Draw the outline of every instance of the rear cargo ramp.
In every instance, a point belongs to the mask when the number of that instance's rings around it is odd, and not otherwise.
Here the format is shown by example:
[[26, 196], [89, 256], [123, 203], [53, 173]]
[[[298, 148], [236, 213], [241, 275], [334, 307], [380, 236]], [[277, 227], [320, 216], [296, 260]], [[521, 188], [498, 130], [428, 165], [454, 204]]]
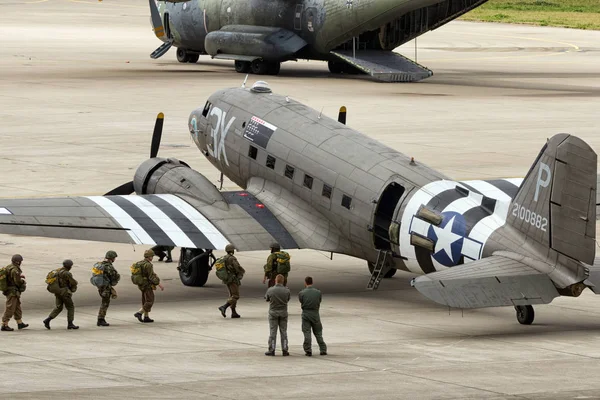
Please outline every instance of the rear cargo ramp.
[[427, 68], [401, 55], [390, 51], [366, 50], [356, 50], [354, 58], [351, 50], [337, 50], [330, 53], [342, 61], [354, 67], [380, 81], [389, 82], [415, 82], [432, 76], [433, 72]]

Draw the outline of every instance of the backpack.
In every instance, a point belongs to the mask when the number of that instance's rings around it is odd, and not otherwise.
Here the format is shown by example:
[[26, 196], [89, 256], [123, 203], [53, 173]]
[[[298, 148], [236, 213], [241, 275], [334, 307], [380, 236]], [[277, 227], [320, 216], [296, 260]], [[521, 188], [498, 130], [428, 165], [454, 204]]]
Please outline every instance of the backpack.
[[104, 275], [104, 267], [103, 263], [99, 262], [98, 262], [93, 265], [92, 271], [91, 269], [92, 275], [90, 281], [92, 285], [97, 287], [101, 287], [105, 286], [109, 284], [108, 280]]
[[51, 293], [58, 294], [60, 291], [59, 278], [58, 280], [60, 269], [56, 269], [51, 271], [47, 274], [45, 281], [48, 286], [47, 285], [47, 290]]
[[5, 292], [8, 288], [8, 280], [7, 276], [9, 271], [8, 272], [8, 267], [2, 267], [4, 268], [0, 268], [0, 291]]
[[290, 260], [290, 256], [287, 252], [283, 251], [280, 251], [276, 253], [277, 260], [276, 258], [277, 264], [277, 273], [280, 274], [285, 274], [289, 273], [291, 269]]
[[130, 268], [131, 274], [131, 278], [133, 283], [139, 286], [143, 286], [147, 281], [147, 277], [146, 279], [143, 275], [143, 271], [141, 266], [141, 262], [137, 262], [133, 264], [132, 264]]
[[229, 278], [229, 272], [225, 264], [225, 256], [221, 257], [215, 261], [214, 266], [216, 271], [216, 275], [221, 281], [226, 282]]

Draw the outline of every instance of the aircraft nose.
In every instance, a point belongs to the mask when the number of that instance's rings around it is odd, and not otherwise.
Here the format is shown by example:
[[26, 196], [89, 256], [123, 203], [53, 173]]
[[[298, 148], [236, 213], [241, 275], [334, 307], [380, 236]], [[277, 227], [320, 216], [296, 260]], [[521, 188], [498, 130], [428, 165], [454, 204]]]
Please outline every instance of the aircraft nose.
[[194, 137], [197, 137], [199, 133], [199, 118], [201, 115], [201, 110], [199, 109], [195, 109], [197, 110], [192, 111], [188, 119], [188, 126], [190, 134]]

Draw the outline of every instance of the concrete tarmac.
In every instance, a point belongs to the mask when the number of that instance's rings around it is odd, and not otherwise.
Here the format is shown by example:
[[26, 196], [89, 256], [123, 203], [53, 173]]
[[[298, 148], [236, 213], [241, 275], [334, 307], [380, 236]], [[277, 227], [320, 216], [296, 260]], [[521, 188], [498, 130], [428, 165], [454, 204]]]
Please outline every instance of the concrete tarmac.
[[[365, 290], [369, 276], [365, 261], [306, 250], [292, 252], [290, 323], [288, 328], [292, 357], [265, 357], [268, 329], [261, 277], [266, 252], [241, 253], [238, 258], [248, 272], [241, 287], [240, 320], [223, 319], [216, 308], [226, 300], [226, 290], [213, 274], [205, 288], [183, 287], [174, 264], [154, 263], [167, 289], [157, 293], [152, 324], [140, 324], [132, 315], [140, 307], [140, 291], [130, 283], [129, 265], [142, 257], [143, 247], [2, 235], [0, 239], [0, 261], [7, 263], [13, 253], [22, 253], [29, 288], [22, 297], [27, 331], [0, 334], [0, 399], [52, 398], [302, 399], [311, 398], [376, 399], [541, 399], [600, 398], [600, 299], [587, 290], [580, 298], [559, 298], [549, 305], [537, 307], [534, 326], [519, 326], [511, 307], [452, 312], [421, 297], [409, 284], [412, 275], [400, 272], [374, 292]], [[0, 197], [39, 197], [103, 193], [131, 179], [137, 166], [148, 157], [155, 115], [162, 111], [167, 115], [160, 156], [178, 157], [216, 182], [219, 175], [194, 146], [187, 131], [187, 116], [216, 89], [241, 85], [244, 76], [233, 72], [232, 63], [203, 58], [196, 64], [178, 64], [172, 51], [157, 61], [148, 56], [160, 43], [150, 30], [148, 6], [142, 1], [12, 0], [1, 3], [0, 90]], [[599, 150], [598, 117], [600, 90], [600, 32], [520, 26], [453, 22], [418, 39], [417, 60], [434, 71], [434, 77], [416, 84], [382, 84], [357, 76], [332, 76], [323, 62], [284, 63], [278, 77], [264, 77], [274, 89], [335, 117], [340, 105], [348, 106], [348, 125], [457, 179], [524, 176], [547, 137], [562, 131], [578, 135]], [[322, 317], [329, 356], [303, 356], [300, 312], [296, 297], [305, 275], [312, 275], [324, 295]], [[43, 282], [47, 272], [67, 257], [75, 259], [74, 275], [81, 285], [75, 296], [77, 331], [66, 331], [66, 311], [54, 321], [50, 332], [41, 325], [54, 303]], [[110, 248], [120, 253], [116, 265], [123, 277], [108, 314], [109, 328], [95, 327], [99, 297], [89, 282], [91, 265]], [[413, 41], [397, 51], [414, 58]], [[249, 76], [249, 85], [259, 77]]]

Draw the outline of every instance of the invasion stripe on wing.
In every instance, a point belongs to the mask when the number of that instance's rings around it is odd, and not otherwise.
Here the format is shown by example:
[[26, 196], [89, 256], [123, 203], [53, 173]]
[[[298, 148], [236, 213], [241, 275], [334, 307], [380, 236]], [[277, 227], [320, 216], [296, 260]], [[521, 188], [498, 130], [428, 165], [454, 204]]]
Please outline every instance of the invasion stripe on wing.
[[102, 196], [87, 196], [87, 198], [98, 204], [101, 208], [108, 212], [115, 221], [124, 228], [136, 244], [156, 244], [144, 229], [127, 213], [120, 207], [113, 202], [108, 197]]

